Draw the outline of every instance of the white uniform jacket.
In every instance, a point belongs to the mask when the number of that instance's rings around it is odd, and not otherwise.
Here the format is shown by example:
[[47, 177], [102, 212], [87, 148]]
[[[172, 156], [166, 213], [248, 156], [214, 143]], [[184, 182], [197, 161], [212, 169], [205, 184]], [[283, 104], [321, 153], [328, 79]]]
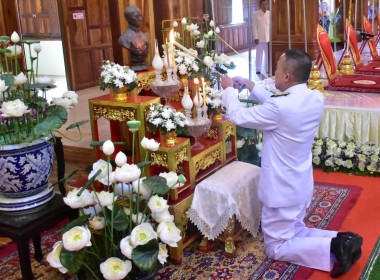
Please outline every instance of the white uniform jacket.
[[253, 29], [254, 39], [258, 39], [260, 43], [269, 42], [270, 37], [269, 39], [270, 31], [269, 33], [270, 21], [270, 11], [266, 11], [265, 13], [260, 9], [254, 13], [253, 16]]
[[263, 87], [255, 86], [251, 93], [251, 98], [263, 104], [243, 109], [234, 89], [230, 87], [224, 90], [223, 97], [223, 103], [232, 122], [243, 127], [263, 130], [263, 144], [259, 190], [259, 199], [268, 207], [288, 207], [306, 203], [311, 200], [313, 189], [312, 158], [311, 150], [313, 141], [322, 116], [324, 103], [323, 96], [318, 90], [309, 90], [305, 84], [298, 84], [286, 90], [289, 94], [285, 96], [267, 97], [268, 93]]

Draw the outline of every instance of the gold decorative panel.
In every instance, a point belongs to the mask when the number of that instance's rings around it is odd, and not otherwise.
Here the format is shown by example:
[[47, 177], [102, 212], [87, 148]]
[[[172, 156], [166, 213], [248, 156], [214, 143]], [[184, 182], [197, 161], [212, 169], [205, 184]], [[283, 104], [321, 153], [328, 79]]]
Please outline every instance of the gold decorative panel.
[[176, 164], [178, 165], [182, 163], [184, 161], [188, 161], [187, 152], [187, 148], [184, 148], [182, 149], [176, 153], [175, 152], [175, 156]]
[[166, 154], [152, 153], [150, 155], [151, 166], [156, 165], [166, 167], [168, 167], [167, 162], [167, 156]]
[[195, 173], [198, 174], [200, 170], [203, 170], [207, 168], [211, 165], [215, 163], [216, 160], [221, 160], [221, 150], [220, 148], [216, 150], [202, 158], [198, 161], [195, 164]]
[[230, 137], [232, 135], [233, 131], [233, 127], [234, 126], [230, 125], [228, 127], [227, 125], [225, 132], [226, 138]]
[[202, 135], [203, 138], [209, 139], [218, 140], [219, 136], [217, 135], [219, 135], [219, 131], [218, 127], [212, 127], [214, 128], [210, 128], [207, 132]]
[[134, 120], [136, 119], [136, 115], [135, 110], [125, 109], [118, 107], [120, 108], [114, 108], [97, 106], [93, 106], [94, 120], [96, 120], [102, 117], [108, 120], [114, 120], [121, 121]]

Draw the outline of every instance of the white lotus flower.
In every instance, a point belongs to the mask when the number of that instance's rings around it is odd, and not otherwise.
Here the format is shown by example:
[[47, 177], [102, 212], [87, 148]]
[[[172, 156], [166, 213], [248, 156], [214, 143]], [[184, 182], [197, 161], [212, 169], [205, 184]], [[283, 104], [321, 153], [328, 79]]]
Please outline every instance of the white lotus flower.
[[93, 217], [95, 218], [89, 219], [89, 224], [92, 229], [97, 230], [103, 229], [105, 226], [105, 221], [104, 217], [97, 216]]
[[55, 80], [51, 78], [46, 76], [44, 76], [36, 78], [36, 83], [38, 83], [52, 85], [55, 83]]
[[158, 259], [161, 264], [163, 264], [167, 261], [168, 255], [168, 251], [166, 247], [166, 244], [164, 244], [160, 242], [159, 245], [159, 250]]
[[29, 113], [29, 109], [27, 107], [20, 99], [16, 99], [16, 100], [5, 102], [3, 103], [1, 108], [0, 109], [0, 110], [2, 117], [21, 117], [23, 114], [28, 113]]
[[170, 188], [177, 188], [181, 186], [183, 184], [176, 184], [178, 180], [178, 176], [175, 172], [171, 171], [167, 173], [168, 172], [165, 172], [161, 173], [158, 175], [166, 179], [167, 183], [167, 186]]
[[178, 27], [178, 22], [176, 21], [173, 22], [173, 27]]
[[66, 205], [67, 205], [74, 209], [78, 208], [82, 208], [87, 206], [96, 204], [94, 193], [89, 191], [85, 189], [78, 198], [77, 194], [81, 190], [77, 188], [74, 188], [63, 199]]
[[192, 34], [195, 36], [197, 36], [201, 34], [199, 30], [195, 30], [191, 32], [193, 33]]
[[69, 251], [78, 251], [85, 247], [89, 247], [92, 245], [91, 242], [91, 234], [90, 230], [86, 227], [82, 226], [75, 226], [68, 231], [64, 233], [62, 237], [63, 245], [64, 248]]
[[213, 31], [211, 29], [208, 33], [209, 36], [212, 36], [213, 35]]
[[98, 180], [101, 184], [106, 185], [108, 186], [114, 184], [112, 183], [116, 183], [115, 176], [115, 172], [112, 172], [108, 175], [110, 176], [106, 176], [98, 179]]
[[0, 81], [0, 93], [1, 93], [7, 90], [8, 88], [8, 86], [5, 86], [5, 81], [1, 80]]
[[146, 217], [146, 215], [141, 213], [140, 211], [136, 216], [136, 214], [132, 214], [132, 220], [134, 224], [142, 224], [144, 221]]
[[182, 24], [186, 24], [187, 22], [186, 18], [184, 16], [183, 19], [181, 21]]
[[17, 32], [15, 31], [14, 31], [11, 36], [11, 41], [14, 43], [18, 43], [20, 40], [20, 38]]
[[131, 233], [131, 242], [134, 247], [141, 245], [145, 245], [147, 243], [151, 240], [157, 238], [157, 234], [149, 223], [142, 223], [134, 228]]
[[[140, 199], [147, 200], [151, 197], [152, 193], [152, 190], [142, 181], [147, 177], [144, 177], [132, 182], [133, 190], [136, 193], [140, 193]], [[139, 180], [140, 182], [140, 188], [139, 185]]]
[[117, 165], [117, 166], [121, 167], [123, 165], [127, 162], [127, 157], [124, 153], [120, 151], [120, 153], [119, 151], [115, 158], [115, 162]]
[[14, 76], [14, 85], [16, 86], [21, 85], [27, 82], [28, 80], [26, 76], [25, 76], [23, 72], [20, 73], [16, 76]]
[[107, 155], [110, 155], [114, 152], [115, 148], [113, 143], [111, 142], [113, 141], [108, 140], [106, 141], [105, 141], [102, 147], [103, 153]]
[[210, 66], [212, 66], [214, 62], [213, 61], [211, 57], [209, 56], [205, 56], [203, 60], [203, 63], [204, 61], [205, 65]]
[[159, 149], [160, 143], [157, 142], [153, 139], [149, 139], [145, 137], [144, 137], [141, 142], [141, 146], [145, 149], [151, 151], [157, 151]]
[[37, 53], [41, 52], [42, 48], [41, 44], [39, 43], [35, 43], [34, 45], [33, 43], [33, 48], [36, 53]]
[[64, 98], [58, 97], [54, 97], [53, 96], [51, 104], [52, 102], [52, 104], [61, 106], [65, 108], [66, 109], [71, 109], [71, 104], [72, 104], [70, 100]]
[[151, 197], [148, 203], [148, 206], [152, 213], [156, 213], [160, 212], [167, 211], [169, 207], [167, 204], [167, 202], [164, 198], [157, 196], [159, 195], [155, 195]]
[[180, 234], [181, 232], [175, 225], [172, 221], [164, 221], [159, 224], [157, 228], [157, 234], [161, 241], [167, 244], [172, 247], [178, 247], [177, 242], [181, 240], [181, 238], [182, 238]]
[[[99, 204], [96, 204], [90, 207], [84, 208], [83, 209], [84, 215], [90, 215], [89, 219], [91, 219], [97, 216], [101, 213], [102, 213], [103, 209]], [[81, 216], [81, 213], [80, 214]]]
[[105, 160], [99, 159], [98, 161], [93, 164], [92, 170], [89, 175], [88, 178], [89, 179], [93, 177], [99, 169], [102, 172], [95, 178], [97, 179], [102, 178], [107, 176], [108, 172], [111, 173], [112, 171], [112, 166], [109, 162], [109, 165]]
[[200, 41], [196, 43], [196, 47], [199, 48], [204, 48], [205, 42], [204, 40], [200, 40]]
[[121, 259], [114, 257], [110, 257], [112, 258], [109, 258], [104, 262], [100, 264], [100, 270], [103, 276], [106, 280], [117, 280], [124, 279], [132, 269], [132, 264], [130, 260], [122, 261]]
[[60, 272], [64, 274], [68, 272], [68, 269], [67, 269], [61, 264], [59, 256], [63, 245], [62, 241], [57, 241], [53, 246], [53, 250], [48, 254], [47, 259], [47, 260], [52, 267], [59, 269]]
[[131, 235], [124, 237], [120, 242], [120, 248], [123, 255], [130, 259], [132, 259], [132, 255], [133, 245], [131, 241]]
[[7, 52], [6, 55], [8, 57], [12, 57], [20, 55], [22, 53], [22, 49], [21, 46], [17, 45], [13, 45], [11, 46], [6, 47], [8, 48], [6, 49], [10, 51], [11, 52]]
[[210, 28], [211, 27], [214, 27], [215, 25], [214, 21], [212, 19], [209, 23]]
[[141, 173], [141, 170], [136, 166], [138, 165], [131, 164], [131, 165], [126, 163], [123, 166], [116, 168], [115, 172], [115, 176], [116, 180], [120, 182], [129, 183], [136, 180], [140, 177]]
[[104, 207], [111, 206], [113, 203], [113, 201], [116, 201], [117, 197], [116, 195], [114, 199], [113, 196], [114, 194], [109, 192], [103, 191], [99, 192], [101, 193], [97, 193], [97, 196], [99, 200], [99, 204]]
[[219, 27], [216, 27], [215, 29], [215, 33], [219, 34], [220, 32], [220, 31]]
[[152, 218], [158, 223], [160, 223], [166, 221], [174, 221], [174, 216], [170, 214], [168, 210], [164, 210], [166, 211], [152, 213]]

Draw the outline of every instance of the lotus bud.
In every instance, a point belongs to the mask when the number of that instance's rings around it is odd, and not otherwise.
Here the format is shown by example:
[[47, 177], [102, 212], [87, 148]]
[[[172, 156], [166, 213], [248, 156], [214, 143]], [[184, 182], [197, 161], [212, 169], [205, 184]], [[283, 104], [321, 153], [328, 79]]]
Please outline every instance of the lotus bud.
[[33, 44], [33, 48], [36, 53], [37, 53], [41, 52], [42, 48], [41, 44], [39, 43], [35, 44]]
[[208, 33], [209, 36], [212, 36], [213, 35], [213, 31], [211, 29]]
[[111, 142], [113, 141], [108, 140], [105, 142], [104, 143], [102, 147], [103, 153], [107, 155], [111, 155], [114, 152], [115, 148], [113, 143]]
[[11, 36], [11, 41], [16, 44], [17, 43], [20, 41], [20, 38], [16, 31], [14, 31]]
[[178, 181], [183, 184], [186, 183], [187, 179], [186, 178], [183, 174], [180, 174], [178, 178]]
[[120, 167], [126, 163], [127, 161], [127, 157], [124, 153], [120, 151], [116, 156], [115, 159], [115, 163]]
[[173, 22], [173, 27], [178, 27], [178, 22], [176, 21]]
[[184, 17], [181, 22], [182, 24], [186, 24], [187, 22], [186, 18]]
[[214, 27], [215, 25], [214, 21], [212, 19], [209, 24], [211, 26], [209, 27]]
[[215, 32], [216, 33], [218, 33], [216, 34], [220, 33], [220, 31], [219, 27], [216, 27]]

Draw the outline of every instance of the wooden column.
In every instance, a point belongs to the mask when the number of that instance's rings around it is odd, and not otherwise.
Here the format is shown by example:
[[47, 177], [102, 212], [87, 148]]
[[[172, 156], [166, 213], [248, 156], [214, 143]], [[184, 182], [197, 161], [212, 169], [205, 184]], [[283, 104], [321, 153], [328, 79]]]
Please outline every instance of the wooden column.
[[[272, 54], [273, 52], [272, 67], [273, 71], [275, 71], [277, 62], [279, 58], [288, 47], [287, 2], [286, 0], [275, 0], [272, 4]], [[303, 8], [302, 0], [290, 0], [290, 22], [291, 44], [291, 48], [305, 49], [304, 44], [304, 35]], [[313, 60], [315, 57], [314, 51], [316, 26], [318, 22], [318, 0], [305, 0], [306, 11], [307, 49]]]
[[[112, 41], [114, 58], [115, 62], [124, 65], [131, 66], [129, 51], [125, 49], [118, 44], [118, 40], [121, 35], [128, 29], [128, 24], [124, 16], [124, 11], [127, 7], [131, 6], [135, 6], [141, 10], [143, 18], [143, 23], [141, 27], [142, 32], [146, 33], [148, 37], [150, 45], [147, 60], [147, 62], [150, 66], [154, 53], [155, 24], [155, 18], [157, 14], [153, 8], [153, 2], [156, 2], [158, 0], [108, 0], [110, 9], [111, 26], [112, 34]], [[160, 8], [159, 13], [161, 13], [163, 9]]]

